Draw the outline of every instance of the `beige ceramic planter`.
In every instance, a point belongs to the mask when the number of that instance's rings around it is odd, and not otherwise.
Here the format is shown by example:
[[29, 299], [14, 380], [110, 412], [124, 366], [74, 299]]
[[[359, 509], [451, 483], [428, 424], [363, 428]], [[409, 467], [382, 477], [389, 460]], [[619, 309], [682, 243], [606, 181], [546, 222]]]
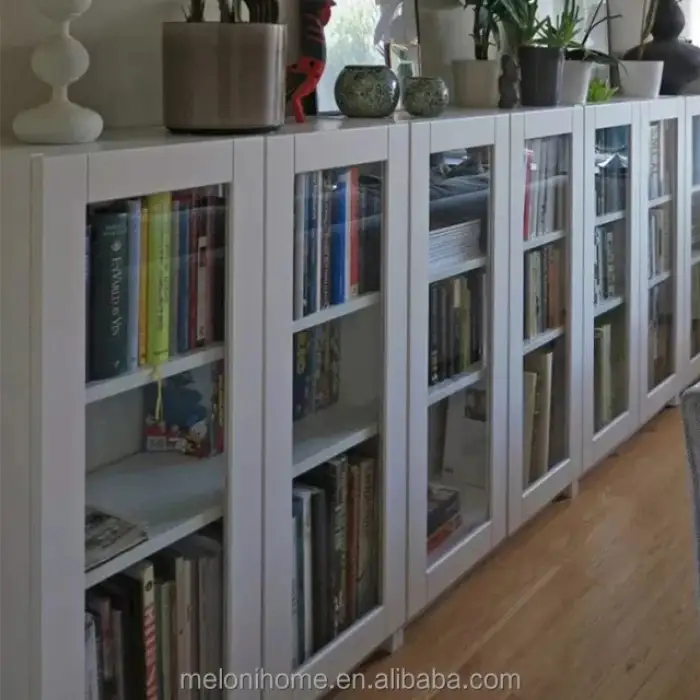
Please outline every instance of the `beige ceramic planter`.
[[286, 25], [242, 23], [235, 24], [170, 22], [163, 25], [162, 61], [163, 79], [163, 118], [165, 127], [176, 132], [228, 133], [277, 130], [285, 121], [285, 103]]

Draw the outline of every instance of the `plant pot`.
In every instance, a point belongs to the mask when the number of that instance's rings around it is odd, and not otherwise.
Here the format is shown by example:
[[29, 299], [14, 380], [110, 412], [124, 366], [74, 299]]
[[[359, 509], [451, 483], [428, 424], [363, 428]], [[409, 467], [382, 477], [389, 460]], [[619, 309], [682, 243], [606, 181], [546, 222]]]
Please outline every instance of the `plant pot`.
[[498, 80], [500, 73], [500, 60], [485, 60], [467, 59], [453, 61], [452, 66], [453, 70], [454, 102], [457, 106], [471, 108], [497, 108], [499, 100]]
[[416, 117], [438, 117], [444, 110], [448, 103], [449, 96], [447, 87], [442, 79], [438, 77], [420, 76], [406, 77], [403, 82], [403, 106], [410, 115]]
[[390, 116], [396, 109], [400, 95], [399, 81], [394, 72], [388, 67], [381, 65], [355, 65], [343, 67], [337, 79], [334, 88], [334, 94], [338, 108], [343, 115], [354, 118], [381, 118]]
[[620, 93], [626, 97], [653, 99], [659, 96], [663, 74], [664, 61], [625, 60], [621, 62], [619, 71]]
[[556, 48], [533, 46], [521, 46], [518, 51], [518, 58], [520, 69], [520, 91], [521, 105], [525, 107], [551, 107], [556, 106], [560, 103], [563, 75], [564, 53], [562, 49]]
[[242, 23], [237, 24], [169, 22], [163, 24], [162, 63], [163, 87], [163, 123], [170, 131], [188, 133], [242, 133], [271, 131], [283, 126], [285, 117], [286, 25]]
[[565, 60], [563, 67], [562, 89], [559, 103], [563, 105], [573, 105], [586, 104], [588, 91], [594, 67], [593, 63], [589, 61]]

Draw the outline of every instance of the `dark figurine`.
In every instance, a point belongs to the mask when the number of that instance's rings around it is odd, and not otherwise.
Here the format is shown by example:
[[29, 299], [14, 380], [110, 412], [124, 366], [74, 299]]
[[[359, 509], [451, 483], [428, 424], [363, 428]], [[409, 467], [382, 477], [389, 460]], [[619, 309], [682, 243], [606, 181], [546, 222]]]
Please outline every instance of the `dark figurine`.
[[700, 78], [700, 47], [695, 46], [679, 38], [685, 26], [684, 13], [676, 0], [659, 0], [651, 32], [653, 39], [644, 45], [640, 57], [640, 46], [633, 48], [626, 52], [623, 58], [627, 60], [635, 60], [664, 61], [663, 77], [660, 92], [664, 95], [676, 95], [684, 93], [684, 87]]
[[519, 68], [517, 63], [509, 54], [504, 54], [501, 58], [501, 73], [498, 79], [499, 97], [499, 108], [504, 109], [512, 109], [518, 106], [519, 102]]
[[325, 27], [330, 20], [332, 8], [336, 4], [334, 0], [301, 0], [300, 8], [301, 24], [300, 58], [293, 64], [287, 67], [286, 90], [286, 100], [291, 104], [292, 112], [296, 122], [302, 123], [306, 120], [302, 100], [313, 94], [323, 74], [326, 63], [326, 52]]

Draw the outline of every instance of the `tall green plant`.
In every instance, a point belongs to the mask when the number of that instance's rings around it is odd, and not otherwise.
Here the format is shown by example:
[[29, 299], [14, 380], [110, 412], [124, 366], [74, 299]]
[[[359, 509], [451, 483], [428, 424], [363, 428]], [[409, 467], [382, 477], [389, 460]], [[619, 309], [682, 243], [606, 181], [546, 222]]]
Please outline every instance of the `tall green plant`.
[[538, 41], [546, 46], [556, 48], [567, 48], [572, 46], [575, 42], [576, 36], [583, 21], [580, 8], [575, 0], [565, 0], [562, 12], [556, 15], [554, 22], [549, 15], [543, 20], [543, 24], [540, 32], [538, 36]]
[[538, 0], [499, 0], [499, 15], [508, 43], [510, 51], [515, 51], [522, 46], [534, 45], [544, 26], [545, 22], [538, 18]]
[[495, 46], [499, 51], [501, 47], [500, 27], [498, 22], [500, 5], [500, 0], [462, 0], [464, 8], [473, 8], [473, 30], [471, 36], [474, 42], [474, 51], [476, 60], [488, 60], [488, 54], [490, 46]]

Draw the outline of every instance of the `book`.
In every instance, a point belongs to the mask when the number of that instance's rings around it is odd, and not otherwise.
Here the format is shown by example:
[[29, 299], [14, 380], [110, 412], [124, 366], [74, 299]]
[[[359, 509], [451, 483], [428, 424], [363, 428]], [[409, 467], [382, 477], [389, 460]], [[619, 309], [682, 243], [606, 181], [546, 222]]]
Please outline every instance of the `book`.
[[85, 563], [86, 571], [90, 570], [128, 550], [134, 547], [147, 539], [147, 534], [141, 527], [118, 516], [88, 505], [86, 509], [85, 520]]

